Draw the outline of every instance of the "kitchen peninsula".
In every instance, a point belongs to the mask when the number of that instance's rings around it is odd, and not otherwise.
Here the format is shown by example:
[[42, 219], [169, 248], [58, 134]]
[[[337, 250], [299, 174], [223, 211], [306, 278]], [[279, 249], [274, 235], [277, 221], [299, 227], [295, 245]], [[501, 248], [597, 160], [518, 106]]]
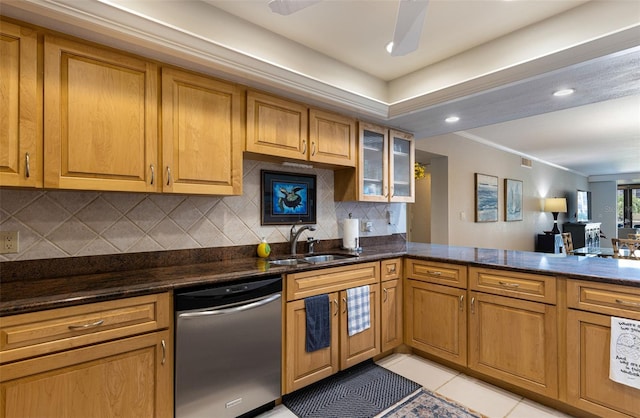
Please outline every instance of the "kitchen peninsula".
[[[90, 349], [123, 343], [134, 344], [144, 366], [156, 370], [156, 381], [146, 382], [156, 389], [148, 395], [156, 416], [171, 416], [172, 375], [166, 366], [172, 364], [171, 296], [174, 289], [276, 274], [283, 274], [285, 293], [299, 273], [318, 271], [318, 276], [354, 265], [379, 265], [381, 291], [372, 296], [377, 307], [383, 302], [389, 272], [398, 278], [400, 337], [394, 348], [381, 349], [376, 333], [376, 356], [387, 355], [395, 349], [409, 350], [550, 406], [572, 413], [628, 417], [640, 410], [639, 390], [608, 380], [608, 345], [610, 316], [640, 320], [640, 264], [634, 261], [428, 244], [406, 243], [403, 236], [363, 241], [364, 252], [359, 256], [319, 264], [273, 265], [253, 255], [254, 246], [117, 255], [1, 263], [0, 314], [3, 318], [0, 354], [4, 391], [13, 379], [23, 380], [21, 363], [43, 361], [38, 365], [45, 371], [47, 357], [56, 360], [71, 347], [88, 355]], [[72, 312], [87, 321], [100, 322], [91, 305], [109, 313], [116, 323], [98, 334], [113, 333], [105, 340], [88, 332], [64, 337], [71, 345], [62, 347], [31, 334], [34, 325], [10, 326], [12, 320], [28, 315], [39, 315], [40, 321], [51, 321], [50, 312]], [[134, 318], [133, 335], [118, 334], [117, 321], [127, 322]], [[320, 247], [320, 252], [337, 252], [339, 239]], [[287, 254], [286, 244], [274, 244], [274, 254]], [[384, 313], [376, 327], [382, 327], [383, 340], [388, 322]], [[115, 362], [117, 356], [104, 352], [96, 358]], [[445, 331], [434, 337], [428, 330], [438, 326]], [[57, 331], [60, 335], [69, 333], [62, 317], [64, 328]], [[586, 356], [600, 361], [585, 362]]]

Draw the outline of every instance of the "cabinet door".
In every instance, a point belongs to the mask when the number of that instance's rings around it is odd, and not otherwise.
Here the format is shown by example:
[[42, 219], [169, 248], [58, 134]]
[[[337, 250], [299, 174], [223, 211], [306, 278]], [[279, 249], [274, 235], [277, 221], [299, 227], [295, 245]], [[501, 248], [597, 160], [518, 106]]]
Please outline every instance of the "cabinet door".
[[390, 130], [390, 156], [389, 160], [390, 190], [390, 201], [397, 202], [414, 202], [415, 196], [415, 181], [414, 176], [415, 148], [413, 135], [393, 130]]
[[304, 105], [257, 92], [249, 91], [247, 95], [247, 101], [246, 152], [302, 160], [307, 160], [308, 152], [308, 110]]
[[198, 194], [238, 195], [242, 190], [242, 112], [243, 101], [240, 91], [235, 85], [174, 69], [162, 68], [162, 102], [163, 192]]
[[94, 190], [141, 191], [156, 191], [158, 182], [157, 163], [158, 144], [157, 123], [157, 89], [158, 81], [157, 66], [153, 63], [90, 45], [46, 35], [44, 43], [44, 105], [45, 187]]
[[365, 201], [385, 202], [389, 200], [388, 171], [388, 130], [382, 127], [361, 122], [359, 125], [360, 147], [359, 152], [359, 167], [360, 191], [358, 200]]
[[405, 343], [414, 348], [463, 366], [467, 366], [467, 324], [465, 302], [464, 302], [466, 290], [412, 280], [405, 280], [405, 311], [407, 311], [405, 329]]
[[351, 167], [355, 167], [357, 159], [356, 146], [356, 123], [354, 119], [344, 116], [315, 109], [310, 109], [309, 114], [309, 138], [311, 145], [309, 157], [309, 161], [325, 164]]
[[68, 417], [171, 417], [173, 413], [173, 364], [170, 352], [171, 338], [168, 330], [34, 358], [2, 366], [0, 376], [0, 397], [3, 402], [0, 417], [4, 418], [61, 416]]
[[619, 417], [636, 416], [640, 410], [640, 390], [609, 380], [610, 338], [610, 316], [569, 309], [567, 317], [567, 402], [581, 409], [603, 417]]
[[0, 186], [42, 187], [42, 142], [41, 125], [42, 105], [41, 96], [38, 92], [37, 69], [37, 36], [34, 31], [3, 21], [0, 27], [0, 106], [2, 113], [0, 120]]
[[286, 303], [285, 338], [285, 393], [289, 393], [300, 388], [329, 376], [339, 371], [339, 311], [338, 292], [329, 293], [331, 319], [331, 342], [329, 347], [311, 352], [306, 352], [305, 348], [306, 330], [306, 311], [303, 299]]
[[550, 397], [558, 397], [556, 306], [475, 292], [469, 292], [470, 302], [469, 327], [469, 367], [474, 370]]
[[342, 309], [340, 324], [340, 368], [345, 369], [366, 360], [371, 358], [380, 353], [380, 315], [379, 306], [380, 284], [369, 285], [370, 291], [370, 328], [363, 331], [352, 336], [348, 335], [347, 291], [340, 291]]
[[392, 349], [402, 344], [403, 340], [403, 334], [402, 330], [403, 324], [403, 311], [401, 278], [382, 282], [381, 307], [381, 351], [384, 352]]

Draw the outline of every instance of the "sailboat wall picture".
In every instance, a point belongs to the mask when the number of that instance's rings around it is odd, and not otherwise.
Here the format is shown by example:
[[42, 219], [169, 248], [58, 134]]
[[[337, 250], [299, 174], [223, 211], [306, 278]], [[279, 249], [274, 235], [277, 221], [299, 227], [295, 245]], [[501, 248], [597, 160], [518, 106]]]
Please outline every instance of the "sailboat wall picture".
[[519, 180], [509, 179], [504, 179], [504, 185], [505, 203], [504, 205], [505, 213], [504, 217], [505, 221], [523, 221], [523, 182]]

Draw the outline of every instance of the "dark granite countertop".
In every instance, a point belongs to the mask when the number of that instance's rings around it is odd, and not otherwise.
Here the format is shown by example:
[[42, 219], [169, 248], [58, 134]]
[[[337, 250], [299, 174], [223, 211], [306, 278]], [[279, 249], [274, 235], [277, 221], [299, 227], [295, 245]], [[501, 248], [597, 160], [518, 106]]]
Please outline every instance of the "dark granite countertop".
[[280, 274], [404, 256], [439, 261], [557, 275], [586, 280], [594, 280], [640, 287], [640, 262], [633, 260], [619, 260], [590, 257], [567, 256], [519, 251], [485, 249], [431, 244], [407, 243], [403, 241], [373, 242], [356, 258], [350, 258], [322, 264], [299, 264], [295, 266], [270, 265], [263, 260], [254, 256], [255, 247], [219, 250], [227, 256], [204, 257], [201, 253], [185, 250], [168, 253], [164, 252], [123, 256], [105, 256], [82, 258], [74, 260], [54, 260], [4, 263], [0, 264], [0, 316], [161, 292], [195, 286], [199, 286], [276, 274]]

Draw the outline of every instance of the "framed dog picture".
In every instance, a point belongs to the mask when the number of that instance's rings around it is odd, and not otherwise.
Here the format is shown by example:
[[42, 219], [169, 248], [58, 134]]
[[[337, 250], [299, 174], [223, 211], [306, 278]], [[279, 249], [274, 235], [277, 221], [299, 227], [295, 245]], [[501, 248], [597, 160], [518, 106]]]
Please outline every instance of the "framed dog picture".
[[316, 224], [316, 176], [300, 174], [261, 170], [261, 225], [306, 224]]

